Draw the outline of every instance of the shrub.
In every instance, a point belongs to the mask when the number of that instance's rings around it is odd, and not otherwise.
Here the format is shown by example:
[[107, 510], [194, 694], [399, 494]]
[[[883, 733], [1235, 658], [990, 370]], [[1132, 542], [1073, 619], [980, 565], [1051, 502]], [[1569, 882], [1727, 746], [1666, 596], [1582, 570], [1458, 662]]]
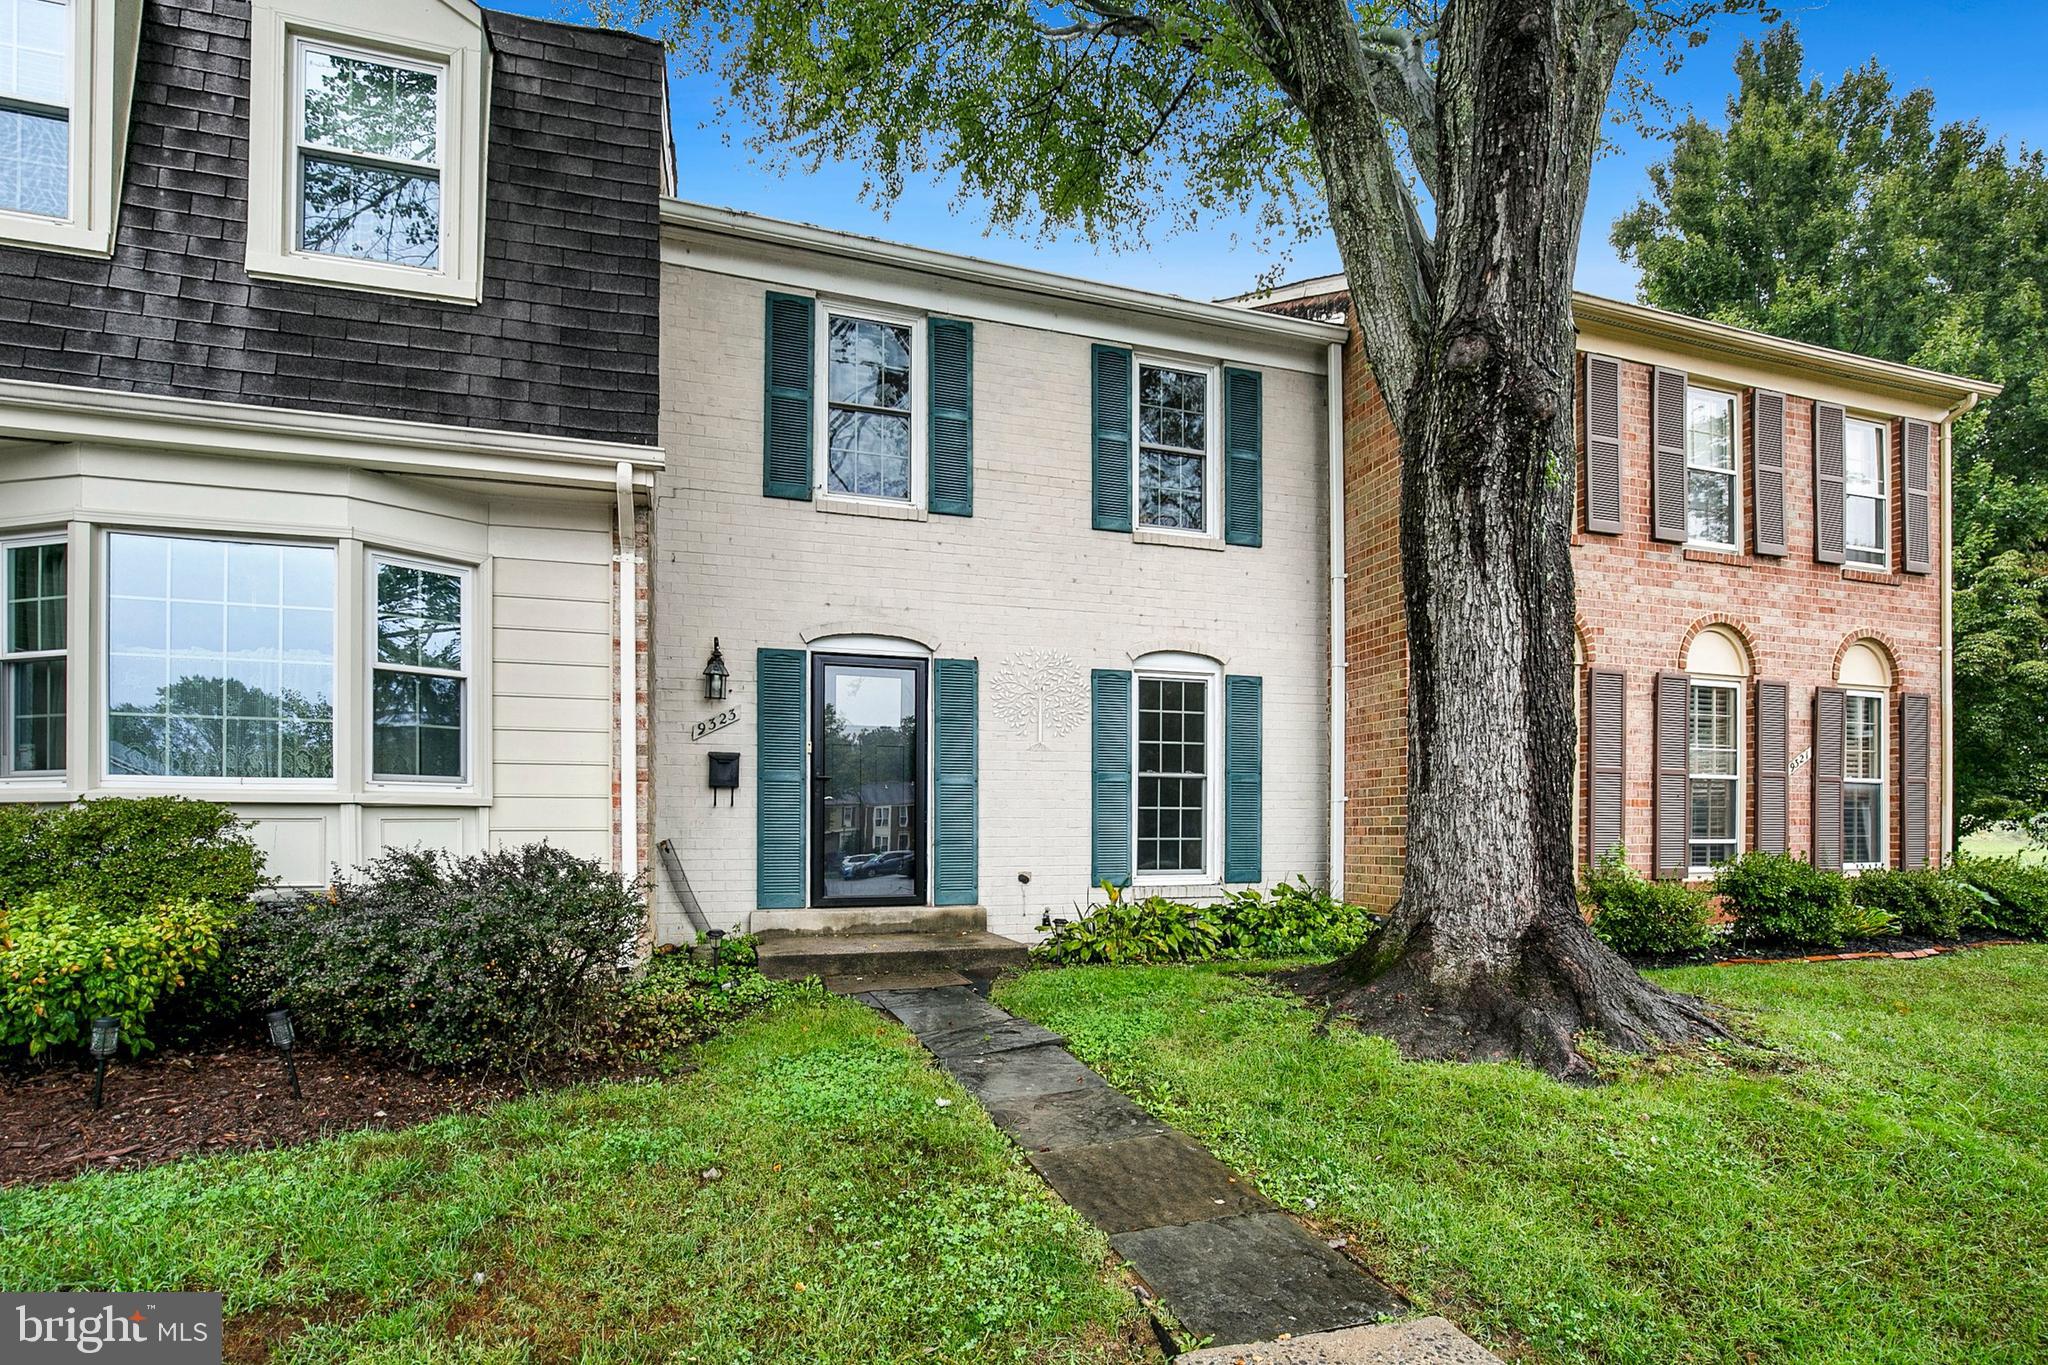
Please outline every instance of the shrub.
[[1892, 911], [1881, 905], [1864, 903], [1855, 899], [1852, 892], [1852, 898], [1845, 906], [1838, 924], [1841, 939], [1879, 939], [1893, 936], [1901, 932], [1901, 922]]
[[1342, 903], [1301, 880], [1277, 884], [1269, 893], [1248, 888], [1214, 904], [1197, 907], [1154, 896], [1131, 900], [1121, 889], [1105, 885], [1108, 902], [1059, 927], [1033, 951], [1040, 961], [1060, 965], [1096, 963], [1182, 962], [1243, 958], [1341, 955], [1362, 943], [1375, 925], [1369, 911]]
[[178, 902], [117, 916], [41, 894], [0, 912], [0, 1046], [26, 1047], [31, 1056], [84, 1041], [96, 1016], [110, 1016], [119, 1022], [123, 1042], [134, 1052], [150, 1047], [149, 1019], [160, 1002], [214, 963], [237, 909], [204, 903]]
[[[804, 987], [797, 984], [770, 981], [752, 968], [751, 939], [739, 935], [723, 943], [718, 967], [694, 958], [687, 950], [657, 949], [640, 975], [625, 988], [615, 1013], [591, 1034], [589, 1047], [609, 1059], [659, 1065], [740, 1015]], [[728, 955], [737, 946], [741, 960]]]
[[1604, 854], [1596, 865], [1586, 870], [1581, 887], [1582, 899], [1595, 910], [1591, 926], [1597, 937], [1618, 952], [1645, 954], [1683, 954], [1700, 952], [1708, 946], [1711, 903], [1707, 894], [1681, 881], [1647, 881], [1629, 867], [1619, 848]]
[[1975, 911], [1976, 923], [2001, 933], [2028, 938], [2048, 938], [2048, 867], [2025, 863], [2014, 857], [1990, 858], [1965, 856], [1956, 858], [1954, 873], [1980, 897], [1980, 908]]
[[1361, 907], [1350, 905], [1313, 886], [1304, 878], [1276, 884], [1268, 893], [1251, 887], [1235, 893], [1209, 911], [1219, 928], [1226, 947], [1245, 956], [1267, 958], [1306, 956], [1335, 957], [1359, 947], [1376, 927], [1375, 919]]
[[244, 823], [224, 805], [175, 797], [104, 798], [72, 806], [0, 808], [0, 907], [20, 904], [42, 892], [62, 903], [118, 915], [167, 904], [195, 902], [241, 903], [264, 884], [261, 853], [245, 833]]
[[632, 950], [644, 916], [640, 890], [598, 864], [543, 843], [460, 858], [425, 850], [391, 851], [353, 874], [338, 874], [331, 889], [260, 907], [250, 916], [245, 975], [257, 992], [290, 1008], [303, 1031], [315, 1041], [374, 1049], [428, 1065], [525, 1068], [572, 1048], [583, 1030], [616, 1006], [622, 983], [618, 967]]
[[[1852, 881], [1852, 896], [1855, 906], [1884, 913], [1895, 923], [1895, 933], [1938, 938], [1955, 938], [1983, 905], [1981, 898], [1951, 872], [1933, 869], [1900, 870], [1872, 869], [1859, 873]], [[1872, 936], [1851, 931], [1852, 936]]]
[[1787, 855], [1752, 852], [1720, 868], [1713, 888], [1734, 920], [1733, 935], [1741, 943], [1830, 947], [1840, 945], [1850, 901], [1849, 880], [1836, 872], [1816, 868], [1804, 860]]

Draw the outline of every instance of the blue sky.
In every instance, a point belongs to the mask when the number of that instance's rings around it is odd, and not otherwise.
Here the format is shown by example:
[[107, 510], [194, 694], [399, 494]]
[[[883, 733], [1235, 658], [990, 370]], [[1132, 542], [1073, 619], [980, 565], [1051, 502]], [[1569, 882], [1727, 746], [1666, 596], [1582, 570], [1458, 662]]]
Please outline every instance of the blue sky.
[[[1155, 233], [1150, 251], [1116, 255], [1078, 238], [1042, 242], [990, 233], [978, 204], [954, 204], [951, 186], [914, 183], [895, 204], [880, 209], [860, 203], [858, 170], [828, 165], [815, 174], [776, 178], [745, 147], [746, 128], [710, 125], [714, 88], [706, 77], [671, 78], [682, 198], [1197, 298], [1223, 295], [1249, 288], [1266, 262], [1249, 247], [1233, 243], [1229, 224], [1211, 224], [1199, 233]], [[1924, 0], [1795, 0], [1785, 8], [1803, 34], [1810, 72], [1832, 83], [1841, 73], [1876, 56], [1900, 87], [1928, 86], [1936, 93], [1938, 119], [1974, 118], [2015, 144], [2048, 145], [2048, 83], [2043, 80], [2042, 59], [2048, 52], [2048, 7], [2021, 0], [1928, 6]], [[1646, 168], [1661, 157], [1662, 145], [1617, 131], [1618, 148], [1596, 166], [1580, 259], [1579, 285], [1594, 292], [1632, 299], [1635, 274], [1615, 257], [1607, 241], [1609, 224], [1647, 191]], [[1762, 30], [1755, 21], [1721, 21], [1707, 44], [1690, 52], [1682, 70], [1658, 86], [1673, 103], [1718, 121], [1734, 82], [1731, 61], [1742, 35]], [[1286, 273], [1294, 277], [1337, 271], [1334, 246], [1324, 236], [1299, 246]], [[495, 7], [552, 18], [578, 19], [584, 11], [574, 0], [484, 0]]]

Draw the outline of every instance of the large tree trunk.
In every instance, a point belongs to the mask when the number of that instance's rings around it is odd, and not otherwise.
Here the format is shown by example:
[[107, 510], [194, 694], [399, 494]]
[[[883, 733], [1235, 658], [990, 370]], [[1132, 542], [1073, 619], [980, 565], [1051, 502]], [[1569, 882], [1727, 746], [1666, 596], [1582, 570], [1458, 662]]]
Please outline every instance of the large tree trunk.
[[1591, 1029], [1612, 1046], [1634, 1050], [1720, 1035], [1720, 1027], [1699, 1003], [1651, 985], [1593, 937], [1578, 912], [1570, 832], [1576, 736], [1569, 539], [1574, 493], [1572, 270], [1603, 107], [1633, 15], [1619, 0], [1453, 0], [1441, 16], [1430, 126], [1408, 129], [1435, 196], [1436, 230], [1430, 241], [1390, 173], [1384, 125], [1404, 93], [1372, 78], [1345, 0], [1256, 0], [1267, 56], [1314, 132], [1359, 330], [1404, 443], [1401, 543], [1410, 662], [1408, 832], [1404, 888], [1387, 926], [1356, 955], [1297, 979], [1302, 988], [1422, 1058], [1521, 1059], [1563, 1076], [1591, 1075], [1576, 1038]]

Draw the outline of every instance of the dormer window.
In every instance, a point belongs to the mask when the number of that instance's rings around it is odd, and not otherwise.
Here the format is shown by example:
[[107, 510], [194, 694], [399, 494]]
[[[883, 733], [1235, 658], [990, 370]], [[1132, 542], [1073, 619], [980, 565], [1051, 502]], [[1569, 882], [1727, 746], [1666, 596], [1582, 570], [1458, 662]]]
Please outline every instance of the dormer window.
[[70, 118], [72, 14], [66, 0], [0, 0], [0, 209], [59, 220], [68, 217], [71, 193]]
[[444, 68], [301, 41], [298, 46], [297, 121], [298, 235], [301, 250], [430, 270], [438, 268], [441, 252], [441, 162]]
[[105, 256], [111, 254], [140, 21], [141, 0], [0, 0], [0, 244]]

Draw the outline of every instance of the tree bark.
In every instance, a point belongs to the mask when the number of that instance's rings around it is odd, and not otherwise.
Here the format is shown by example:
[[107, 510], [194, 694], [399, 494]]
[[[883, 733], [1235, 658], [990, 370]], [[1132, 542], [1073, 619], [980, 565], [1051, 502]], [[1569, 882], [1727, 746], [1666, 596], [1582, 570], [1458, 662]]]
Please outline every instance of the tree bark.
[[1273, 72], [1308, 119], [1328, 185], [1333, 226], [1351, 285], [1353, 316], [1403, 442], [1401, 549], [1410, 665], [1407, 845], [1403, 889], [1386, 926], [1354, 956], [1296, 977], [1296, 986], [1420, 1058], [1519, 1059], [1570, 1079], [1593, 1075], [1577, 1038], [1593, 1030], [1610, 1046], [1636, 1051], [1723, 1035], [1701, 1003], [1653, 986], [1592, 936], [1578, 910], [1570, 832], [1577, 739], [1569, 530], [1575, 502], [1573, 266], [1605, 100], [1634, 15], [1620, 0], [1452, 0], [1438, 30], [1435, 114], [1435, 237], [1404, 257], [1406, 188], [1390, 176], [1385, 120], [1359, 76], [1358, 40], [1346, 0], [1254, 0], [1241, 8]]

